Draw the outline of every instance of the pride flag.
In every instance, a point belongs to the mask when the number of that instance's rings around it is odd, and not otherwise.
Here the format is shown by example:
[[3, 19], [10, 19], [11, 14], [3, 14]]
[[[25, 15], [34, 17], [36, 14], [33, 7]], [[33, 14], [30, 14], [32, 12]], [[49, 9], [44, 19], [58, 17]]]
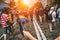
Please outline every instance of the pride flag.
[[26, 17], [22, 15], [19, 16], [21, 22], [25, 22], [26, 21]]

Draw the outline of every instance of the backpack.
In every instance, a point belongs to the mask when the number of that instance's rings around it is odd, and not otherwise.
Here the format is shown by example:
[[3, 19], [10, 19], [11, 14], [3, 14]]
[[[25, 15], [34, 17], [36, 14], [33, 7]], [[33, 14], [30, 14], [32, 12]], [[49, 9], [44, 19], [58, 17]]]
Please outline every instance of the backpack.
[[52, 20], [52, 13], [54, 12], [51, 12], [51, 14], [48, 14], [48, 19], [51, 20]]

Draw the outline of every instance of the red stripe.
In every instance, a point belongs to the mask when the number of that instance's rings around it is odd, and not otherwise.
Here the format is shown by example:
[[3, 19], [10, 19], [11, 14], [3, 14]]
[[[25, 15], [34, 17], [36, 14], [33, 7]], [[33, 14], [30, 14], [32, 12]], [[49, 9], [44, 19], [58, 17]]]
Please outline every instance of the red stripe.
[[4, 14], [2, 16], [4, 17], [1, 17], [2, 26], [5, 27], [7, 26], [6, 22], [5, 22], [8, 18], [8, 16]]

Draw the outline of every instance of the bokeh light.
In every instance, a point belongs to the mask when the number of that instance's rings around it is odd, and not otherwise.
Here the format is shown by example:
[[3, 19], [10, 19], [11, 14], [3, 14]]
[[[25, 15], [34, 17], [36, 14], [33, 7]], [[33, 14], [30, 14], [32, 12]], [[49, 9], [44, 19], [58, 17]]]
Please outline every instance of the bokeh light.
[[26, 6], [31, 7], [39, 0], [23, 0], [23, 4], [28, 5]]

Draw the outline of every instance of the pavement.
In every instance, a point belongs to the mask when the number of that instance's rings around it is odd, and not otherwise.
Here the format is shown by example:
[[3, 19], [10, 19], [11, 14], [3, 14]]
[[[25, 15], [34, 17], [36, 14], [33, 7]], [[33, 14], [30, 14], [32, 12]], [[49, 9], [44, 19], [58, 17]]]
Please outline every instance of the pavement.
[[[11, 37], [11, 36], [14, 36], [14, 40], [29, 40], [28, 38], [23, 37], [20, 32], [20, 30], [18, 24], [16, 24], [13, 28], [14, 28], [14, 32], [13, 33], [14, 35], [9, 36]], [[31, 35], [33, 35], [35, 38], [37, 38], [35, 32], [32, 22], [30, 23], [29, 24], [28, 23], [25, 24], [25, 27], [24, 27], [26, 31], [29, 31], [31, 33]], [[0, 37], [2, 35], [2, 32], [3, 31], [2, 28], [0, 28]], [[13, 37], [11, 38], [10, 39], [13, 40]], [[28, 24], [28, 25], [27, 25]], [[9, 37], [8, 37], [9, 38]], [[9, 39], [8, 40], [9, 40]]]
[[[54, 39], [58, 40], [60, 38], [59, 35], [60, 31], [59, 33], [59, 28], [57, 24], [59, 23], [57, 21], [55, 24], [54, 29], [52, 33], [49, 32], [49, 22], [43, 21], [43, 25], [41, 25], [39, 20], [37, 20], [39, 25], [40, 25], [41, 28], [43, 32], [48, 40], [56, 40]], [[51, 34], [51, 35], [50, 36], [50, 34]]]
[[[51, 35], [49, 35], [49, 22], [44, 22], [43, 25], [41, 25], [39, 20], [37, 20], [39, 25], [41, 28], [45, 36], [46, 36], [47, 39], [49, 40], [59, 40], [60, 38], [59, 34], [58, 33], [59, 30], [57, 30], [58, 28], [55, 26], [56, 27], [54, 33], [53, 33], [54, 35], [51, 36]], [[14, 38], [12, 38], [10, 40], [30, 40], [27, 38], [22, 36], [20, 32], [19, 25], [17, 24], [13, 28], [14, 29], [13, 35], [12, 35]], [[31, 33], [31, 35], [33, 35], [35, 38], [37, 38], [36, 33], [34, 28], [33, 22], [29, 22], [24, 25], [24, 28], [26, 31], [29, 31]], [[0, 27], [0, 37], [2, 35], [2, 31], [4, 30]], [[57, 22], [56, 23], [57, 23]], [[9, 37], [8, 38], [9, 38]], [[9, 39], [8, 40], [9, 40]]]

